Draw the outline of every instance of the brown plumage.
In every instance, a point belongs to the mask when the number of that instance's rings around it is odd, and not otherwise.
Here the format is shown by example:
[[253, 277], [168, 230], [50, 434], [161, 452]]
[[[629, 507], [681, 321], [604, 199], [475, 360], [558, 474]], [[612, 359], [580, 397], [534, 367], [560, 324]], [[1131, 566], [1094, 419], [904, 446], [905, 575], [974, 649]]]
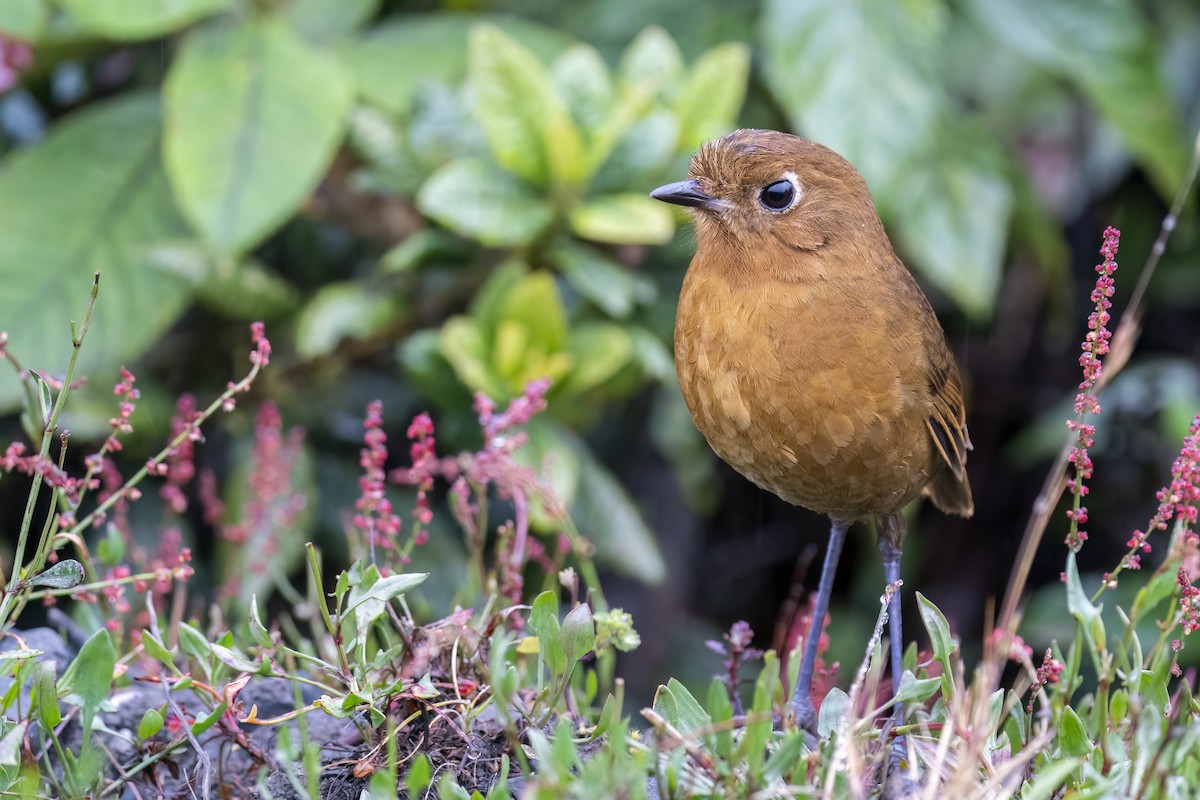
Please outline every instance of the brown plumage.
[[834, 566], [845, 529], [854, 519], [876, 519], [886, 564], [892, 556], [897, 577], [904, 526], [898, 511], [921, 492], [943, 511], [970, 517], [974, 507], [964, 467], [970, 443], [966, 428], [962, 381], [936, 316], [916, 282], [894, 252], [863, 178], [845, 159], [817, 143], [776, 131], [740, 130], [705, 144], [693, 158], [687, 180], [655, 190], [652, 197], [694, 208], [698, 246], [681, 291], [675, 331], [675, 353], [680, 386], [696, 424], [716, 453], [750, 481], [791, 503], [829, 515], [835, 522], [829, 553]]

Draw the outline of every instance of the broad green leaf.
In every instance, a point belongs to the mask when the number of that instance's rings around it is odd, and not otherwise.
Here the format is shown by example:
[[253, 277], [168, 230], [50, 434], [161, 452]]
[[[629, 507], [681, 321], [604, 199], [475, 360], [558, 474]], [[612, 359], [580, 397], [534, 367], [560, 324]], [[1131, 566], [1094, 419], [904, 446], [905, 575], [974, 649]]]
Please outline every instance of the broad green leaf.
[[608, 469], [599, 463], [588, 447], [572, 433], [563, 429], [563, 438], [570, 443], [579, 461], [580, 479], [578, 494], [570, 511], [580, 530], [595, 543], [597, 561], [627, 576], [652, 584], [657, 583], [665, 577], [666, 567], [658, 547], [654, 533], [649, 529], [629, 495]]
[[504, 391], [490, 371], [487, 342], [477, 322], [469, 317], [457, 316], [446, 320], [438, 334], [438, 349], [442, 356], [449, 362], [460, 381], [473, 391], [482, 391], [492, 397], [499, 397]]
[[[94, 271], [101, 271], [100, 297], [76, 373], [98, 376], [145, 351], [179, 315], [187, 299], [187, 283], [153, 268], [152, 251], [156, 245], [188, 236], [187, 227], [176, 210], [160, 163], [159, 108], [153, 95], [131, 93], [117, 100], [100, 102], [60, 120], [46, 139], [6, 160], [0, 179], [0, 268], [0, 318], [10, 333], [10, 350], [28, 367], [61, 373], [70, 354], [70, 320], [82, 320]], [[10, 408], [20, 389], [14, 380], [0, 380], [0, 404]]]
[[1001, 158], [995, 141], [986, 133], [961, 126], [952, 146], [920, 155], [900, 181], [907, 201], [895, 203], [896, 234], [904, 253], [964, 310], [982, 318], [990, 312], [998, 292], [1014, 198], [1012, 190], [1000, 165]]
[[1085, 725], [1078, 715], [1071, 707], [1066, 706], [1059, 716], [1057, 734], [1059, 744], [1064, 755], [1077, 757], [1084, 756], [1090, 753], [1093, 747], [1092, 743], [1088, 737]]
[[266, 20], [233, 27], [210, 27], [189, 35], [168, 75], [165, 87], [165, 164], [187, 218], [213, 248], [222, 253], [244, 251], [260, 241], [294, 213], [320, 180], [342, 137], [352, 95], [350, 78], [332, 57], [304, 42], [292, 29], [277, 21]]
[[35, 42], [41, 34], [47, 20], [48, 10], [45, 0], [4, 0], [0, 5], [0, 32], [13, 39], [26, 42]]
[[991, 34], [1045, 68], [1068, 76], [1085, 91], [1109, 123], [1117, 130], [1136, 159], [1148, 170], [1163, 197], [1171, 197], [1182, 180], [1190, 148], [1160, 68], [1161, 44], [1140, 6], [1131, 0], [1058, 0], [1048, 3], [1037, 0], [972, 0], [965, 5]]
[[595, 627], [590, 607], [587, 603], [582, 603], [570, 611], [564, 618], [561, 624], [560, 635], [560, 642], [567, 659], [568, 665], [572, 665], [593, 650], [595, 646]]
[[665, 686], [659, 686], [654, 699], [653, 707], [663, 718], [680, 732], [684, 734], [706, 727], [711, 723], [711, 719], [698, 702], [682, 683], [672, 677]]
[[546, 272], [532, 272], [511, 287], [503, 298], [500, 308], [500, 318], [519, 322], [529, 330], [531, 342], [540, 345], [548, 353], [556, 352], [567, 346], [568, 326], [566, 315], [553, 275]]
[[576, 184], [586, 176], [587, 164], [581, 135], [546, 68], [534, 54], [494, 26], [482, 25], [472, 31], [468, 56], [469, 75], [476, 94], [477, 114], [496, 160], [509, 171], [537, 185], [556, 183]]
[[595, 197], [573, 208], [570, 214], [570, 223], [573, 231], [582, 238], [598, 242], [617, 244], [662, 244], [671, 240], [675, 230], [674, 217], [670, 207], [645, 195], [630, 193]]
[[174, 668], [174, 657], [171, 651], [167, 649], [164, 643], [148, 629], [143, 629], [141, 635], [142, 647], [146, 654], [169, 668]]
[[133, 41], [152, 38], [176, 31], [200, 19], [231, 7], [233, 0], [57, 0], [67, 10], [82, 29], [110, 38]]
[[230, 317], [247, 321], [266, 320], [270, 329], [270, 322], [284, 316], [291, 316], [301, 301], [300, 293], [295, 286], [272, 268], [256, 260], [250, 259], [211, 271], [205, 279], [196, 284], [196, 295], [198, 300]]
[[619, 319], [627, 318], [633, 311], [636, 303], [653, 301], [656, 289], [653, 283], [630, 269], [614, 261], [598, 250], [572, 241], [566, 241], [554, 250], [554, 262], [572, 288], [585, 298], [589, 300], [611, 317]]
[[420, 211], [449, 230], [473, 239], [486, 246], [497, 247], [521, 246], [531, 242], [549, 226], [554, 214], [547, 200], [517, 178], [494, 167], [472, 160], [457, 160], [446, 165], [429, 178], [419, 191], [416, 201]]
[[407, 574], [394, 574], [379, 578], [362, 595], [355, 598], [353, 592], [345, 613], [353, 613], [359, 642], [364, 641], [370, 625], [384, 613], [388, 603], [424, 582], [429, 573], [409, 573]]
[[365, 339], [396, 323], [401, 312], [393, 298], [358, 282], [348, 281], [327, 284], [319, 290], [301, 311], [296, 321], [295, 348], [302, 357], [313, 358], [328, 355], [345, 339]]
[[490, 22], [527, 47], [541, 60], [549, 61], [571, 43], [571, 38], [559, 32], [525, 20], [482, 14], [445, 13], [396, 15], [340, 48], [338, 53], [354, 72], [360, 94], [369, 102], [394, 114], [406, 113], [418, 88], [431, 82], [456, 84], [466, 76], [468, 35], [472, 28], [482, 21]]
[[95, 632], [83, 645], [75, 659], [64, 674], [62, 684], [73, 696], [77, 697], [82, 714], [82, 725], [85, 741], [90, 735], [96, 715], [107, 698], [113, 682], [116, 654], [108, 630], [103, 628]]
[[[554, 497], [567, 509], [574, 502], [578, 489], [580, 467], [577, 456], [569, 444], [564, 439], [560, 426], [539, 416], [531, 420], [524, 428], [528, 438], [525, 444], [513, 453], [514, 460], [519, 464], [529, 467], [547, 480]], [[530, 498], [531, 503], [530, 514], [531, 522], [536, 528], [548, 531], [557, 530], [562, 521], [551, 517], [537, 498]], [[550, 466], [544, 471], [544, 465]]]
[[56, 728], [62, 719], [61, 712], [58, 702], [56, 664], [52, 661], [38, 661], [33, 666], [33, 679], [32, 683], [33, 701], [36, 705], [38, 722], [47, 730]]
[[[912, 259], [910, 265], [924, 272], [969, 312], [981, 317], [991, 309], [997, 289], [1014, 199], [993, 134], [959, 122], [951, 107], [938, 69], [944, 36], [946, 8], [936, 0], [891, 3], [886, 0], [816, 0], [804, 3], [768, 0], [762, 23], [769, 65], [765, 74], [797, 130], [840, 153], [865, 176], [885, 217], [898, 222], [894, 233]], [[844, 57], [853, 48], [856, 58]]]
[[605, 120], [613, 100], [613, 86], [607, 65], [594, 47], [580, 43], [567, 48], [551, 65], [551, 75], [557, 91], [584, 134], [590, 138]]
[[307, 39], [322, 43], [330, 42], [352, 32], [371, 19], [379, 10], [382, 0], [290, 0], [277, 13]]
[[[23, 760], [22, 756], [30, 721], [26, 719], [19, 719], [0, 738], [0, 767], [14, 769], [20, 766]], [[35, 796], [40, 787], [35, 785], [30, 793]]]
[[945, 7], [937, 0], [914, 0], [898, 4], [888, 0], [766, 0], [761, 22], [766, 59], [763, 74], [788, 113], [793, 128], [837, 151], [857, 167], [877, 191], [888, 188], [913, 155], [930, 147], [943, 100], [936, 68], [944, 25]]
[[620, 325], [609, 323], [582, 323], [571, 330], [568, 348], [572, 355], [572, 368], [560, 386], [561, 393], [581, 393], [602, 385], [628, 364], [632, 355], [632, 342], [627, 329]]
[[1152, 708], [1165, 717], [1170, 711], [1171, 703], [1166, 680], [1161, 676], [1149, 670], [1142, 670], [1140, 676], [1139, 685], [1144, 704], [1147, 708]]
[[750, 64], [750, 49], [742, 43], [728, 43], [716, 47], [703, 54], [691, 67], [687, 80], [674, 104], [674, 109], [680, 120], [679, 150], [693, 150], [707, 140], [726, 133], [733, 127], [744, 100]]
[[623, 52], [618, 68], [618, 73], [622, 81], [630, 85], [651, 85], [657, 90], [674, 87], [682, 81], [685, 70], [682, 55], [674, 39], [662, 28], [655, 25], [643, 29]]

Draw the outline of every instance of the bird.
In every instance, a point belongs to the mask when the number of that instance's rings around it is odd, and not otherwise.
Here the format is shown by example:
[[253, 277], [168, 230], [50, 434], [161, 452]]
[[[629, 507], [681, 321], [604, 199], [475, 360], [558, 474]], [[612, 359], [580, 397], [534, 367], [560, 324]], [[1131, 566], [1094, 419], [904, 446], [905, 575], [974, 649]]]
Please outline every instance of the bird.
[[[702, 144], [692, 157], [686, 179], [653, 189], [649, 197], [687, 208], [694, 220], [697, 246], [681, 287], [674, 332], [675, 361], [680, 389], [696, 425], [716, 454], [752, 483], [787, 502], [829, 516], [831, 529], [791, 707], [799, 727], [815, 733], [817, 721], [811, 691], [819, 637], [826, 618], [836, 569], [847, 530], [858, 520], [874, 521], [887, 583], [897, 584], [906, 529], [903, 507], [922, 494], [944, 513], [970, 518], [975, 509], [965, 464], [971, 444], [966, 424], [963, 381], [943, 330], [927, 298], [892, 246], [864, 178], [845, 158], [815, 141], [773, 130], [741, 129]], [[899, 592], [888, 602], [890, 657], [894, 693], [899, 691], [903, 646]]]

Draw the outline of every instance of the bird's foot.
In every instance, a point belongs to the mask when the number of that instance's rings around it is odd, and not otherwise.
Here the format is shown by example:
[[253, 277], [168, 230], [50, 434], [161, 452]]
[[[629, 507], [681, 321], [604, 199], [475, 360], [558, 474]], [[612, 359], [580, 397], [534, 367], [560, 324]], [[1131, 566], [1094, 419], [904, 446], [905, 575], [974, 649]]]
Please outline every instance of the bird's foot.
[[802, 729], [814, 735], [817, 733], [817, 725], [818, 719], [814, 705], [809, 695], [797, 693], [792, 699], [792, 708], [797, 726]]

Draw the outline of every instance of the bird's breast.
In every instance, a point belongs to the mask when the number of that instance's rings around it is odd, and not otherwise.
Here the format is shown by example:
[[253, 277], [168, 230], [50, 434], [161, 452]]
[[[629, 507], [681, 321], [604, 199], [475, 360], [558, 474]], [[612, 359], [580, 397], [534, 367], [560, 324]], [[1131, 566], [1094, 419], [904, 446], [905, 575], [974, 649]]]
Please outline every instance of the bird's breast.
[[797, 505], [848, 519], [894, 511], [916, 495], [932, 473], [932, 449], [925, 426], [927, 389], [916, 351], [895, 308], [874, 301], [851, 283], [757, 281], [733, 280], [728, 274], [693, 263], [681, 292], [675, 331], [676, 366], [683, 395], [698, 427], [718, 455], [755, 484]]

